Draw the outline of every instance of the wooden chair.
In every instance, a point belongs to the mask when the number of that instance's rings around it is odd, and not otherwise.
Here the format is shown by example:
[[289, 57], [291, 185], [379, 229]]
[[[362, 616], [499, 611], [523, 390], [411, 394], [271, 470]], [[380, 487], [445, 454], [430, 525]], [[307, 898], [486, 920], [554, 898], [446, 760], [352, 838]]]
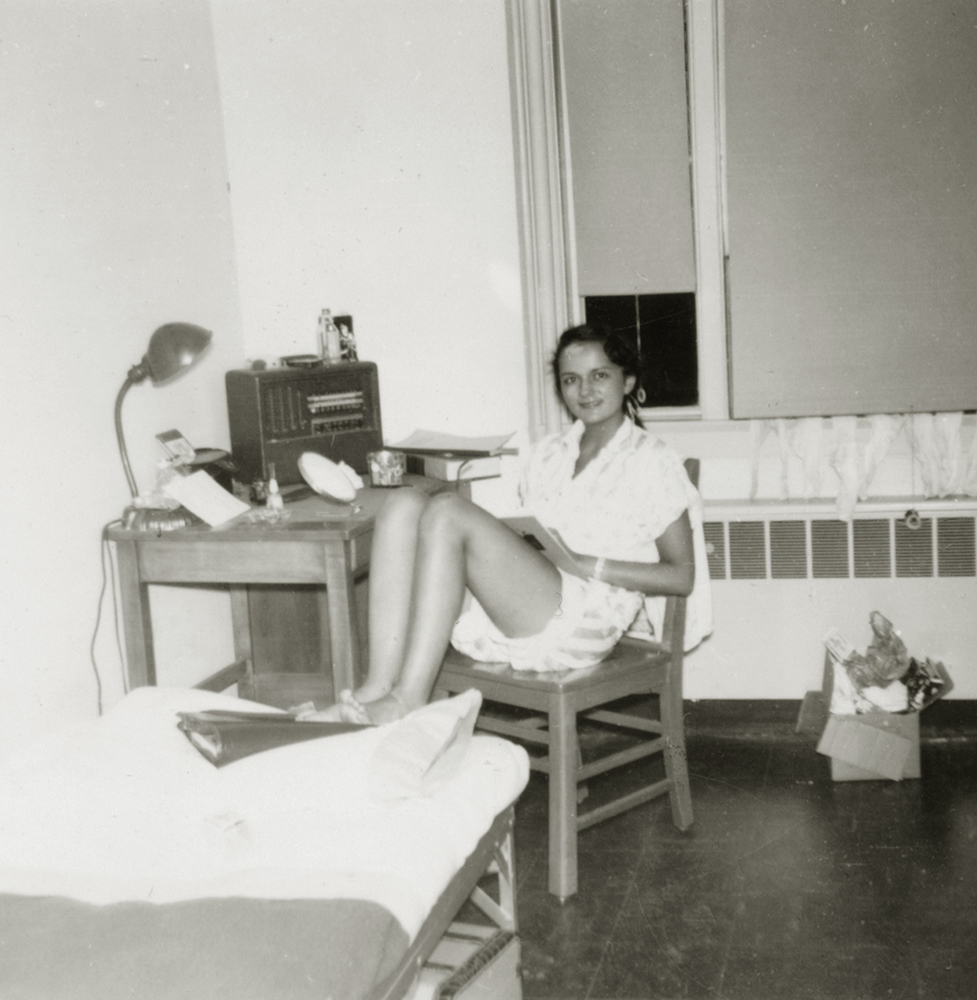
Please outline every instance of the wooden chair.
[[[546, 747], [544, 756], [530, 755], [532, 768], [549, 775], [549, 891], [563, 900], [577, 892], [577, 832], [667, 793], [675, 826], [684, 831], [694, 822], [685, 748], [682, 685], [686, 598], [668, 597], [660, 643], [625, 636], [606, 659], [594, 668], [556, 673], [515, 672], [508, 664], [481, 664], [450, 648], [436, 683], [436, 691], [454, 695], [473, 687], [482, 692], [484, 704], [478, 723], [479, 729]], [[578, 811], [578, 788], [595, 776], [655, 754], [663, 754], [664, 777], [586, 811]], [[584, 763], [578, 736], [578, 721], [583, 719], [622, 728], [640, 738], [631, 746], [605, 753]], [[657, 695], [659, 708], [658, 719], [634, 712], [632, 696]], [[491, 702], [537, 713], [526, 718], [491, 714]], [[688, 460], [685, 465], [693, 482], [698, 482], [698, 460]], [[629, 705], [616, 705], [627, 698]]]

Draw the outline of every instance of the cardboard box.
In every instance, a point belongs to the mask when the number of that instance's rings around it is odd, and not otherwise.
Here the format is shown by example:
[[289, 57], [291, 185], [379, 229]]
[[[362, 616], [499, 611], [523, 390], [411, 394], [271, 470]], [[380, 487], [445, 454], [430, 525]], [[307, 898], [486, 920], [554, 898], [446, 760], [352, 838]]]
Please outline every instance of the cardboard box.
[[[908, 704], [914, 711], [894, 713], [881, 709], [860, 713], [853, 711], [870, 703], [854, 685], [846, 664], [854, 664], [855, 649], [835, 630], [831, 630], [824, 638], [825, 650], [822, 690], [807, 692], [803, 700], [795, 732], [820, 736], [816, 751], [831, 758], [831, 776], [834, 781], [895, 780], [921, 777], [919, 712], [954, 689], [952, 681], [943, 663], [908, 658], [908, 668], [900, 673]], [[901, 657], [907, 655], [898, 634], [883, 633], [878, 623], [891, 630], [891, 623], [876, 611], [870, 618], [876, 638], [869, 652], [887, 666], [892, 644], [897, 643]], [[877, 646], [886, 646], [881, 654]]]
[[830, 713], [834, 668], [830, 653], [826, 653], [822, 689], [806, 693], [795, 731], [820, 736], [816, 751], [831, 758], [831, 776], [834, 781], [897, 780], [921, 778], [919, 726], [919, 712], [893, 714], [879, 711], [863, 714], [843, 715]]
[[898, 780], [921, 777], [919, 731], [919, 714], [915, 712], [900, 714], [874, 712], [857, 715], [829, 715], [816, 751], [831, 757], [831, 777], [836, 781], [877, 780], [883, 779]]

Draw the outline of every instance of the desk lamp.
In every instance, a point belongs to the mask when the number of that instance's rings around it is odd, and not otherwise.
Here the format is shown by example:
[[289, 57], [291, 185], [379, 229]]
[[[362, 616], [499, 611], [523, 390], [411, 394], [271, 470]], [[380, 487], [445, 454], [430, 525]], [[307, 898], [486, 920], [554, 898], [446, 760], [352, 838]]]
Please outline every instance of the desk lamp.
[[[130, 369], [115, 402], [115, 425], [119, 449], [131, 496], [135, 502], [139, 494], [126, 449], [121, 416], [123, 400], [130, 387], [150, 377], [154, 385], [164, 384], [174, 379], [193, 366], [211, 343], [212, 332], [189, 323], [169, 323], [160, 327], [152, 334], [147, 351], [141, 362]], [[182, 510], [140, 508], [134, 504], [127, 507], [123, 517], [125, 527], [137, 530], [165, 530], [184, 526], [189, 523], [188, 515]]]

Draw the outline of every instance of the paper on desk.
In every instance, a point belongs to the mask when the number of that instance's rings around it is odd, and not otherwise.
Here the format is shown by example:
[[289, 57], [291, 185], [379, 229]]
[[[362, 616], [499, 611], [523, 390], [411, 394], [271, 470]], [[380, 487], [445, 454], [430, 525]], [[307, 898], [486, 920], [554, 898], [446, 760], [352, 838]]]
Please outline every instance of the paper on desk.
[[203, 470], [199, 470], [186, 477], [175, 477], [163, 486], [164, 491], [212, 527], [218, 526], [250, 509], [249, 505], [232, 495]]
[[466, 454], [494, 454], [500, 451], [512, 436], [512, 433], [485, 437], [473, 437], [454, 435], [428, 430], [416, 430], [404, 440], [389, 447], [407, 451], [441, 453]]

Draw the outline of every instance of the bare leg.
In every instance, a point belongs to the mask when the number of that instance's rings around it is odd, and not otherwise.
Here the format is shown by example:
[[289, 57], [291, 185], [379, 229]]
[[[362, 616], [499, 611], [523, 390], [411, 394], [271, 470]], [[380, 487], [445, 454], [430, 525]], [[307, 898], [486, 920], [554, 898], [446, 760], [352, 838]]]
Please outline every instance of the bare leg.
[[416, 490], [407, 488], [392, 492], [376, 517], [371, 545], [369, 587], [369, 660], [367, 676], [349, 700], [349, 692], [336, 692], [336, 704], [324, 710], [303, 712], [302, 719], [359, 722], [368, 721], [360, 705], [378, 700], [389, 694], [401, 671], [413, 605], [413, 593], [419, 522], [431, 498]]
[[485, 510], [455, 494], [437, 495], [424, 506], [417, 523], [412, 590], [402, 664], [387, 695], [367, 700], [366, 711], [375, 722], [389, 721], [427, 703], [468, 587], [497, 625], [508, 636], [528, 636], [540, 632], [559, 607], [561, 591], [559, 574], [550, 562]]
[[413, 604], [413, 588], [420, 519], [431, 498], [417, 490], [404, 489], [393, 492], [376, 518], [371, 550], [369, 586], [369, 662], [367, 678], [354, 694], [358, 701], [373, 701], [389, 693], [399, 676], [403, 662]]

